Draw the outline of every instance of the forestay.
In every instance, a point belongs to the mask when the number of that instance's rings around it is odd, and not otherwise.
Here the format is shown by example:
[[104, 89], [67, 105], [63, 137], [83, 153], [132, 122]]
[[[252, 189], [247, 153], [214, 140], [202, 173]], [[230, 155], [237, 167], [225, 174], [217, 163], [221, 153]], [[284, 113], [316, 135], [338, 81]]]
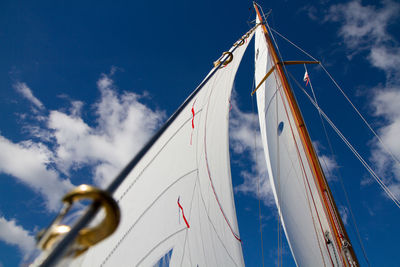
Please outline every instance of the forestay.
[[[75, 265], [90, 266], [183, 266], [243, 266], [244, 264], [233, 196], [229, 156], [228, 133], [228, 122], [230, 107], [230, 97], [235, 75], [246, 48], [253, 34], [253, 32], [245, 41], [236, 43], [232, 48], [233, 60], [225, 66], [220, 66], [218, 70], [172, 124], [156, 142], [115, 193], [115, 199], [119, 202], [122, 218], [119, 228], [110, 238], [90, 249], [83, 258], [75, 260]], [[230, 55], [225, 54], [221, 60]]]
[[[282, 224], [290, 246], [291, 251], [298, 266], [343, 266], [342, 258], [338, 251], [337, 244], [333, 242], [332, 233], [313, 174], [310, 164], [306, 156], [306, 148], [302, 144], [299, 132], [278, 72], [276, 68], [257, 91], [257, 101], [261, 134], [269, 176]], [[255, 46], [255, 80], [257, 86], [274, 65], [271, 53], [268, 48], [265, 35], [261, 27], [256, 29]]]

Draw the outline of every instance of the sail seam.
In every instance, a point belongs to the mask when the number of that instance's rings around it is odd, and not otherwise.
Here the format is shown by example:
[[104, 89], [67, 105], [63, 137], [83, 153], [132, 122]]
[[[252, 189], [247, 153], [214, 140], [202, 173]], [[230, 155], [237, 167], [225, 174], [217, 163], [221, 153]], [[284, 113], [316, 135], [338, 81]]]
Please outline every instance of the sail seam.
[[134, 227], [154, 204], [173, 186], [177, 183], [184, 178], [189, 177], [189, 175], [198, 170], [197, 168], [186, 173], [178, 178], [161, 192], [147, 208], [140, 214], [136, 220], [128, 229], [117, 242], [117, 243], [109, 253], [103, 261], [100, 266], [103, 266], [109, 259], [115, 251], [120, 245], [123, 241], [128, 235]]
[[229, 222], [222, 207], [217, 194], [216, 193], [213, 181], [212, 180], [207, 155], [207, 128], [208, 110], [211, 96], [213, 92], [213, 90], [211, 90], [211, 91], [208, 98], [207, 103], [205, 122], [204, 129], [204, 154], [207, 171], [213, 193], [223, 217], [232, 233], [235, 238], [240, 242], [242, 242], [242, 241], [238, 235], [233, 231], [232, 227]]
[[[335, 244], [338, 248], [339, 252], [341, 248], [341, 244], [338, 235], [338, 229], [335, 228], [332, 222], [332, 215], [326, 206], [328, 200], [326, 200], [324, 196], [322, 191], [327, 190], [326, 182], [323, 175], [322, 170], [318, 163], [316, 154], [312, 147], [310, 138], [306, 129], [300, 112], [296, 104], [295, 96], [291, 93], [289, 85], [285, 75], [286, 71], [285, 65], [277, 67], [281, 78], [285, 86], [285, 93], [288, 98], [289, 104], [291, 109], [294, 113], [294, 118], [297, 123], [301, 123], [305, 128], [299, 128], [302, 126], [297, 126], [299, 132], [300, 140], [305, 150], [307, 160], [310, 165], [316, 188], [317, 186], [318, 195], [322, 204], [323, 210], [322, 210], [325, 214], [327, 216], [328, 224], [331, 230], [335, 237]], [[269, 41], [273, 40], [277, 48], [279, 55], [275, 54], [277, 60], [282, 59], [279, 48], [277, 45], [275, 38], [273, 34], [271, 34], [271, 38]], [[345, 260], [342, 255], [341, 259], [344, 265]], [[268, 24], [266, 24], [270, 31], [271, 31]], [[329, 252], [330, 258], [331, 256]]]
[[135, 266], [140, 266], [140, 265], [151, 253], [152, 252], [160, 245], [172, 237], [187, 229], [188, 228], [184, 227], [180, 229], [171, 234], [162, 240], [147, 253]]
[[[197, 187], [198, 179], [198, 170], [197, 168], [196, 177], [195, 184], [194, 184], [192, 192], [192, 196], [189, 209], [189, 220], [191, 220], [192, 209], [193, 205], [194, 194]], [[188, 235], [188, 231], [186, 231], [185, 236], [184, 244], [183, 247], [183, 251], [182, 255], [181, 262], [180, 266], [182, 266], [183, 259], [185, 254], [186, 243]], [[191, 260], [190, 254], [189, 256], [189, 260]], [[190, 253], [190, 247], [189, 249], [189, 255]]]
[[204, 209], [208, 219], [209, 223], [212, 227], [215, 233], [215, 234], [223, 247], [231, 260], [232, 260], [235, 265], [238, 266], [238, 265], [230, 254], [224, 243], [221, 239], [221, 238], [218, 233], [214, 224], [211, 219], [207, 210], [206, 204], [202, 194], [201, 191], [202, 190], [199, 190], [199, 194], [201, 198], [203, 206]]
[[[277, 89], [276, 89], [279, 93], [289, 124], [294, 142], [296, 149], [298, 159], [301, 164], [301, 174], [303, 179], [303, 183], [305, 187], [306, 191], [306, 196], [312, 219], [314, 231], [317, 239], [318, 245], [324, 265], [325, 267], [326, 265], [325, 261], [321, 247], [320, 242], [315, 224], [314, 218], [310, 203], [309, 202], [309, 197], [307, 193], [307, 191], [309, 191], [312, 199], [313, 204], [321, 230], [322, 232], [323, 230], [322, 225], [312, 192], [310, 186], [308, 179], [302, 159], [300, 155], [300, 153], [298, 145], [294, 135], [293, 129], [289, 115], [287, 110], [286, 103], [282, 94], [281, 89], [283, 86], [283, 84], [279, 82], [279, 80], [277, 76], [280, 75], [276, 72], [273, 72], [273, 76], [277, 85]], [[268, 49], [268, 56], [271, 58], [272, 56], [270, 51]], [[306, 180], [309, 190], [307, 190], [305, 183]], [[276, 101], [278, 102], [278, 97], [276, 97]], [[270, 62], [274, 60], [270, 59]], [[329, 253], [330, 259], [331, 257]], [[278, 68], [275, 69], [278, 70]]]
[[[182, 124], [171, 136], [154, 156], [148, 163], [141, 171], [132, 182], [128, 187], [121, 195], [117, 200], [117, 202], [120, 202], [131, 189], [136, 183], [140, 178], [144, 172], [148, 167], [157, 157], [163, 150], [166, 146], [176, 135], [191, 119], [192, 118], [189, 118], [183, 123]], [[200, 113], [202, 110], [202, 108], [198, 110], [196, 114]]]
[[[282, 92], [279, 90], [280, 95], [282, 100], [286, 115], [286, 116], [288, 120], [291, 131], [292, 136], [295, 144], [297, 155], [299, 161], [302, 169], [302, 176], [304, 184], [304, 185], [306, 188], [305, 181], [306, 183], [307, 181], [308, 190], [305, 188], [306, 192], [307, 200], [309, 201], [308, 193], [307, 192], [311, 195], [312, 202], [314, 207], [321, 230], [323, 233], [323, 228], [321, 222], [318, 210], [315, 203], [314, 197], [312, 193], [309, 181], [305, 169], [302, 158], [301, 157], [299, 149], [293, 130], [289, 116], [287, 110], [286, 104], [283, 99]], [[323, 254], [320, 244], [318, 236], [317, 231], [314, 226], [314, 231], [316, 235], [317, 240], [324, 266], [326, 266], [325, 260]], [[310, 210], [313, 222], [314, 224], [314, 221], [313, 212]], [[328, 252], [331, 258], [331, 256], [328, 249]], [[310, 207], [310, 203], [308, 203], [309, 205]]]
[[[282, 101], [286, 116], [288, 120], [292, 135], [295, 145], [298, 158], [300, 163], [301, 163], [302, 173], [303, 180], [307, 181], [308, 188], [310, 193], [315, 212], [316, 212], [317, 218], [322, 232], [324, 230], [323, 229], [320, 218], [311, 189], [308, 177], [306, 173], [303, 161], [300, 155], [299, 147], [295, 138], [290, 118], [287, 110], [286, 103], [284, 100], [281, 90], [279, 89], [283, 87], [283, 85], [277, 81], [280, 80], [277, 78], [278, 74], [279, 73], [274, 72], [275, 83], [278, 85], [282, 85], [277, 89], [279, 92], [280, 97]], [[320, 242], [318, 236], [317, 231], [314, 227], [314, 229], [318, 243], [322, 259], [324, 263], [324, 265], [326, 265], [325, 261], [320, 244]], [[314, 224], [313, 214], [311, 210], [311, 214], [313, 222]], [[306, 192], [307, 197], [308, 201], [308, 194]]]

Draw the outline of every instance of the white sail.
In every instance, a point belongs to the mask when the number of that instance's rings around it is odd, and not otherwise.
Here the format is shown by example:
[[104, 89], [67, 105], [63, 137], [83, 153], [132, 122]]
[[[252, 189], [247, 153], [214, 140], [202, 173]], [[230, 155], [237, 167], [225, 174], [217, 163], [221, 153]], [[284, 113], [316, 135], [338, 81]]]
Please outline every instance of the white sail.
[[[261, 134], [269, 176], [281, 220], [291, 251], [298, 266], [344, 266], [337, 245], [333, 240], [331, 226], [327, 216], [314, 178], [311, 164], [306, 155], [306, 147], [302, 145], [302, 141], [292, 111], [276, 67], [257, 91], [257, 102]], [[257, 86], [274, 66], [272, 55], [268, 48], [267, 42], [263, 31], [260, 26], [256, 31], [255, 44], [255, 80]], [[324, 236], [328, 233], [327, 238]]]
[[[109, 238], [89, 250], [82, 258], [75, 261], [75, 265], [90, 266], [243, 266], [244, 264], [233, 196], [230, 168], [228, 137], [228, 123], [231, 91], [237, 69], [253, 33], [244, 45], [232, 47], [233, 61], [218, 70], [166, 131], [156, 142], [115, 193], [115, 197], [121, 208], [121, 222], [116, 232]], [[222, 57], [229, 57], [229, 53]]]

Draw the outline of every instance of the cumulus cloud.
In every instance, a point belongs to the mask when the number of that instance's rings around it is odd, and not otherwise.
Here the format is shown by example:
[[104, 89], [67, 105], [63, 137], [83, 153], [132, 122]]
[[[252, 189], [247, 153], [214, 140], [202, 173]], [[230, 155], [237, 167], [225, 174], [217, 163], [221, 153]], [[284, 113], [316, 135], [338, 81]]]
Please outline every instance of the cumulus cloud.
[[248, 170], [241, 171], [241, 176], [244, 180], [243, 183], [234, 188], [235, 192], [238, 192], [246, 194], [251, 194], [256, 197], [258, 196], [258, 183], [260, 183], [259, 196], [266, 206], [270, 206], [274, 205], [274, 200], [271, 186], [269, 180], [262, 144], [260, 137], [257, 114], [244, 112], [240, 110], [234, 97], [232, 100], [232, 109], [230, 115], [230, 146], [233, 152], [239, 155], [246, 155], [250, 160], [251, 165]]
[[38, 108], [40, 109], [44, 109], [44, 106], [41, 101], [34, 96], [31, 89], [26, 85], [27, 84], [22, 82], [18, 82], [14, 84], [14, 86], [15, 90], [20, 93], [24, 97], [28, 100]]
[[[381, 126], [377, 131], [383, 142], [383, 144], [376, 138], [371, 141], [372, 146], [371, 155], [371, 159], [378, 171], [380, 175], [384, 177], [384, 181], [398, 198], [400, 197], [400, 163], [398, 159], [400, 158], [400, 144], [399, 140], [400, 132], [400, 71], [399, 67], [400, 61], [400, 50], [398, 37], [390, 33], [389, 27], [394, 20], [399, 19], [400, 4], [389, 0], [382, 1], [379, 8], [372, 6], [365, 6], [358, 0], [354, 0], [345, 4], [332, 5], [326, 18], [331, 21], [342, 22], [339, 33], [352, 53], [366, 52], [370, 64], [386, 74], [386, 80], [384, 84], [371, 89], [373, 96], [371, 105], [373, 109], [373, 115], [381, 120]], [[362, 184], [369, 184], [365, 180]], [[390, 152], [386, 149], [390, 147]]]
[[343, 222], [347, 227], [349, 223], [348, 219], [349, 221], [349, 211], [347, 207], [343, 206], [339, 206], [339, 212], [341, 216]]
[[354, 0], [344, 4], [331, 5], [329, 12], [325, 19], [328, 20], [338, 22], [343, 22], [338, 34], [343, 38], [347, 46], [354, 49], [360, 50], [360, 48], [365, 49], [370, 49], [371, 44], [379, 44], [391, 41], [391, 37], [387, 30], [387, 25], [397, 16], [400, 9], [400, 5], [392, 1], [382, 1], [383, 6], [380, 9], [373, 6], [363, 6], [360, 0]]
[[[400, 197], [400, 165], [398, 161], [400, 157], [400, 144], [399, 140], [400, 132], [400, 86], [396, 87], [381, 89], [376, 91], [372, 104], [375, 109], [375, 116], [383, 117], [386, 121], [384, 126], [380, 128], [378, 132], [385, 145], [382, 144], [376, 140], [373, 141], [373, 146], [371, 158], [377, 167], [380, 173], [384, 175], [386, 182], [388, 182], [390, 190], [398, 197]], [[393, 159], [392, 155], [386, 151], [388, 146], [391, 152], [396, 159]]]
[[14, 219], [8, 220], [4, 217], [0, 217], [0, 240], [10, 245], [18, 247], [19, 251], [24, 255], [28, 255], [35, 247], [35, 240], [29, 231], [25, 230], [22, 226], [18, 225]]
[[68, 179], [60, 179], [57, 171], [50, 166], [52, 159], [52, 153], [43, 143], [35, 143], [29, 140], [16, 143], [14, 143], [2, 136], [0, 136], [0, 173], [5, 173], [16, 178], [21, 182], [40, 194], [46, 199], [46, 205], [49, 211], [54, 211], [58, 209], [61, 196], [73, 187], [71, 183]]
[[75, 104], [74, 111], [69, 114], [64, 113], [60, 111], [51, 111], [48, 120], [48, 128], [52, 130], [57, 144], [56, 153], [56, 163], [58, 168], [65, 173], [68, 174], [71, 169], [77, 169], [84, 165], [88, 165], [93, 166], [94, 180], [98, 185], [105, 186], [117, 173], [135, 154], [139, 150], [160, 124], [165, 117], [164, 113], [156, 110], [152, 110], [140, 102], [143, 96], [130, 92], [126, 92], [118, 94], [113, 81], [109, 75], [103, 74], [97, 82], [97, 86], [101, 93], [101, 98], [94, 106], [97, 118], [94, 126], [90, 126], [81, 118], [76, 110], [81, 108], [81, 104]]
[[70, 109], [47, 111], [42, 103], [34, 96], [26, 83], [18, 82], [13, 86], [41, 110], [33, 114], [21, 117], [26, 122], [22, 130], [33, 138], [15, 143], [0, 134], [0, 173], [4, 173], [13, 177], [39, 194], [45, 199], [46, 206], [49, 211], [56, 211], [60, 204], [60, 197], [70, 190], [73, 186], [70, 180], [63, 177], [70, 176], [71, 172], [84, 167], [92, 171], [94, 184], [104, 187], [135, 154], [152, 134], [165, 117], [163, 112], [150, 109], [141, 102], [143, 96], [130, 92], [118, 93], [111, 76], [116, 71], [112, 69], [111, 75], [102, 74], [97, 82], [97, 86], [101, 93], [100, 99], [94, 104], [95, 120], [92, 124], [85, 122], [81, 116], [81, 111], [84, 105], [82, 101], [70, 100]]
[[[102, 74], [96, 84], [101, 94], [100, 98], [91, 108], [94, 112], [95, 119], [90, 123], [86, 122], [81, 115], [84, 106], [83, 102], [67, 98], [71, 107], [48, 111], [36, 97], [25, 83], [17, 82], [13, 87], [33, 103], [37, 109], [33, 114], [19, 114], [24, 124], [22, 129], [24, 133], [29, 135], [31, 139], [15, 142], [0, 135], [0, 172], [11, 176], [43, 197], [48, 211], [52, 212], [57, 211], [60, 205], [60, 199], [65, 193], [74, 187], [69, 179], [65, 179], [81, 168], [91, 169], [93, 176], [93, 181], [101, 187], [105, 186], [137, 152], [165, 118], [164, 112], [152, 109], [143, 104], [144, 96], [129, 92], [118, 93], [118, 89], [114, 84], [112, 76], [116, 69], [112, 68], [110, 75]], [[22, 254], [27, 255], [34, 246], [35, 242], [29, 231], [23, 229], [14, 219], [10, 220], [0, 216], [0, 240], [10, 245], [18, 247]]]
[[336, 179], [333, 173], [337, 168], [338, 170], [338, 165], [335, 159], [332, 157], [325, 155], [318, 155], [319, 160], [326, 176], [327, 176], [328, 181]]
[[317, 141], [313, 141], [313, 146], [315, 149], [319, 159], [319, 161], [323, 169], [325, 174], [328, 181], [334, 181], [336, 177], [334, 175], [335, 169], [336, 171], [339, 167], [334, 157], [323, 153], [322, 151], [325, 149], [321, 144], [321, 143]]

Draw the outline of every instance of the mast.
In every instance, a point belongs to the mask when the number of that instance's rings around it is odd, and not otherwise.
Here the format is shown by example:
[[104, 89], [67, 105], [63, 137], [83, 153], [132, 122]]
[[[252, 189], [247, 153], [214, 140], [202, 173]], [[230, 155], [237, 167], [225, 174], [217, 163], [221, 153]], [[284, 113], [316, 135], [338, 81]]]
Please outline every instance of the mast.
[[359, 266], [358, 260], [352, 247], [349, 238], [338, 210], [318, 159], [317, 155], [313, 146], [298, 105], [288, 82], [283, 66], [284, 65], [279, 58], [273, 43], [266, 27], [266, 22], [264, 22], [257, 4], [253, 2], [254, 7], [261, 24], [267, 45], [275, 68], [282, 85], [284, 93], [288, 101], [290, 110], [293, 115], [295, 122], [295, 126], [300, 136], [301, 144], [303, 146], [307, 159], [312, 171], [314, 180], [318, 190], [319, 195], [322, 201], [325, 213], [329, 221], [331, 232], [338, 247], [341, 253], [341, 257], [347, 266]]

